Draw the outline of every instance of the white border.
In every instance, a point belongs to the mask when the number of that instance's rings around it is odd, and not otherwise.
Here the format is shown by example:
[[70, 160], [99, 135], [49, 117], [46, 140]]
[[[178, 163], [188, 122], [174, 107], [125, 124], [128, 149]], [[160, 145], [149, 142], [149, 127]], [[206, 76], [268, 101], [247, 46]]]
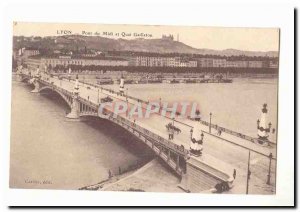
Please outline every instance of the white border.
[[[189, 0], [181, 1], [164, 1], [152, 0], [145, 3], [136, 0], [130, 1], [107, 1], [99, 2], [86, 0], [76, 3], [72, 1], [64, 2], [60, 0], [36, 1], [30, 0], [28, 1], [14, 1], [6, 2], [1, 9], [1, 20], [5, 20], [1, 24], [1, 66], [0, 89], [1, 139], [0, 155], [1, 159], [0, 181], [1, 199], [4, 205], [113, 205], [204, 205], [238, 205], [242, 206], [253, 205], [293, 205], [294, 192], [294, 93], [293, 24], [293, 5], [287, 5], [272, 1], [244, 1], [243, 5], [238, 1], [203, 1], [199, 3]], [[279, 121], [277, 185], [277, 194], [272, 196], [252, 195], [220, 195], [147, 193], [103, 192], [77, 191], [41, 190], [8, 189], [10, 123], [11, 55], [12, 21], [64, 22], [79, 23], [105, 23], [128, 24], [148, 24], [171, 25], [248, 27], [279, 27], [281, 31], [280, 53], [279, 108]]]

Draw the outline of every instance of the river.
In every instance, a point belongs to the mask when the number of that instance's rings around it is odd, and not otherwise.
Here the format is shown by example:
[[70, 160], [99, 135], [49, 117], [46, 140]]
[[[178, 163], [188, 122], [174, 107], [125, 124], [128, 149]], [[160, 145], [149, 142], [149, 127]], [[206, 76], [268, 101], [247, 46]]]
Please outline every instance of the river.
[[[132, 96], [147, 100], [158, 100], [170, 102], [180, 101], [195, 102], [199, 105], [201, 116], [203, 120], [209, 121], [209, 113], [212, 112], [212, 123], [233, 130], [255, 137], [257, 136], [257, 119], [260, 118], [262, 106], [266, 102], [268, 106], [268, 121], [272, 123], [272, 127], [277, 128], [277, 79], [248, 79], [236, 78], [233, 83], [181, 84], [135, 84], [125, 85], [128, 89], [127, 93]], [[117, 90], [119, 85], [106, 85], [105, 87]]]
[[119, 174], [119, 168], [124, 171], [138, 164], [142, 164], [147, 162], [153, 158], [152, 152], [146, 150], [139, 141], [124, 130], [106, 121], [96, 120], [90, 120], [83, 122], [68, 121], [65, 117], [65, 113], [68, 108], [61, 98], [56, 95], [34, 94], [29, 92], [33, 89], [21, 82], [13, 81], [12, 92], [11, 138], [10, 173], [10, 187], [17, 188], [43, 188], [76, 189], [99, 182], [108, 178], [109, 169], [112, 174]]

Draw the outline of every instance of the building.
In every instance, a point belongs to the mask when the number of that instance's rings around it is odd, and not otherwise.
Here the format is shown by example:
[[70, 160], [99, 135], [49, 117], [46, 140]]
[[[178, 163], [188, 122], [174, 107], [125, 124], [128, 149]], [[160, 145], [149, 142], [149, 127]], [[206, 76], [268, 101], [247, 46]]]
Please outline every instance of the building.
[[31, 56], [39, 55], [40, 54], [39, 50], [35, 49], [23, 48], [21, 51], [21, 55], [25, 58], [27, 58]]
[[226, 67], [237, 68], [238, 66], [238, 65], [237, 61], [226, 61]]
[[128, 61], [124, 59], [120, 58], [108, 58], [104, 57], [98, 58], [95, 57], [91, 58], [77, 57], [69, 55], [59, 55], [61, 56], [43, 57], [33, 56], [26, 59], [25, 63], [30, 70], [34, 70], [39, 67], [41, 71], [42, 70], [45, 70], [46, 67], [50, 67], [53, 68], [59, 65], [66, 66], [72, 65], [87, 66], [93, 65], [96, 66], [128, 66]]
[[199, 58], [197, 59], [198, 65], [198, 67], [213, 67], [213, 58]]
[[263, 66], [263, 61], [249, 61], [249, 68], [262, 68]]
[[174, 57], [154, 56], [137, 56], [132, 64], [134, 64], [134, 66], [156, 67], [197, 67], [197, 61], [193, 60], [185, 59], [178, 57]]
[[226, 67], [242, 68], [248, 68], [249, 66], [249, 61], [226, 61]]
[[45, 57], [41, 58], [43, 63], [49, 66], [56, 67], [54, 66], [61, 65], [65, 66], [72, 65], [76, 65], [87, 66], [91, 65], [100, 66], [128, 66], [128, 60], [122, 59], [124, 58], [106, 57], [89, 57], [73, 56], [69, 55], [67, 56], [49, 57]]
[[40, 59], [42, 58], [30, 58], [30, 57], [26, 59], [25, 58], [24, 62], [27, 67], [28, 70], [31, 71], [36, 71], [37, 67], [38, 69], [39, 67], [40, 71], [45, 71], [46, 69], [45, 63]]
[[269, 66], [269, 68], [278, 68], [279, 66], [278, 61], [270, 61]]
[[173, 41], [174, 40], [174, 36], [170, 34], [168, 35], [164, 35], [163, 33], [162, 37], [162, 41], [163, 40]]
[[212, 61], [213, 63], [212, 62], [212, 67], [226, 67], [226, 59], [213, 59]]

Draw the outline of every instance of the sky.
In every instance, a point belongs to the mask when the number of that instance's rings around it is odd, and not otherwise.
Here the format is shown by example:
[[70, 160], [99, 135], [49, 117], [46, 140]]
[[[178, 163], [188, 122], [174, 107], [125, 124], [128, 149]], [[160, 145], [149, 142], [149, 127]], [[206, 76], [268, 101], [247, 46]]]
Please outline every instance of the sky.
[[[94, 36], [98, 35], [104, 37], [116, 39], [120, 38], [127, 39], [146, 38], [144, 39], [161, 38], [163, 34], [167, 35], [172, 34], [176, 41], [179, 36], [179, 41], [195, 48], [203, 48], [219, 50], [230, 49], [236, 49], [250, 51], [278, 51], [279, 47], [279, 28], [239, 28], [217, 27], [204, 27], [166, 26], [144, 25], [118, 25], [96, 24], [50, 23], [18, 22], [14, 22], [13, 31], [13, 35], [18, 36], [57, 36], [62, 35], [65, 33], [77, 34], [89, 36]], [[148, 38], [140, 34], [142, 33], [148, 35]]]

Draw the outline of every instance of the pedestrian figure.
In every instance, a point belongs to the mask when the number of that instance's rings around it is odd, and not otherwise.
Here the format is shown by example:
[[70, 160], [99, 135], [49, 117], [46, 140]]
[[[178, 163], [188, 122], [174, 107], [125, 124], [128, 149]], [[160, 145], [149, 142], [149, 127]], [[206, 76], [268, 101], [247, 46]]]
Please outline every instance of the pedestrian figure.
[[218, 133], [218, 135], [221, 136], [222, 132], [219, 128]]
[[221, 183], [222, 189], [222, 193], [224, 191], [228, 191], [229, 189], [228, 183], [227, 182], [223, 182]]
[[216, 191], [217, 193], [221, 193], [222, 191], [222, 184], [221, 183], [217, 183], [215, 186]]
[[88, 95], [88, 99], [89, 101], [89, 97]]
[[121, 173], [121, 167], [119, 167], [119, 176]]
[[236, 169], [234, 169], [233, 173], [233, 177], [235, 180], [236, 176]]
[[111, 170], [109, 170], [108, 175], [109, 173], [109, 178], [113, 177], [112, 176]]
[[170, 130], [171, 140], [175, 139], [174, 138], [174, 130], [172, 129]]

